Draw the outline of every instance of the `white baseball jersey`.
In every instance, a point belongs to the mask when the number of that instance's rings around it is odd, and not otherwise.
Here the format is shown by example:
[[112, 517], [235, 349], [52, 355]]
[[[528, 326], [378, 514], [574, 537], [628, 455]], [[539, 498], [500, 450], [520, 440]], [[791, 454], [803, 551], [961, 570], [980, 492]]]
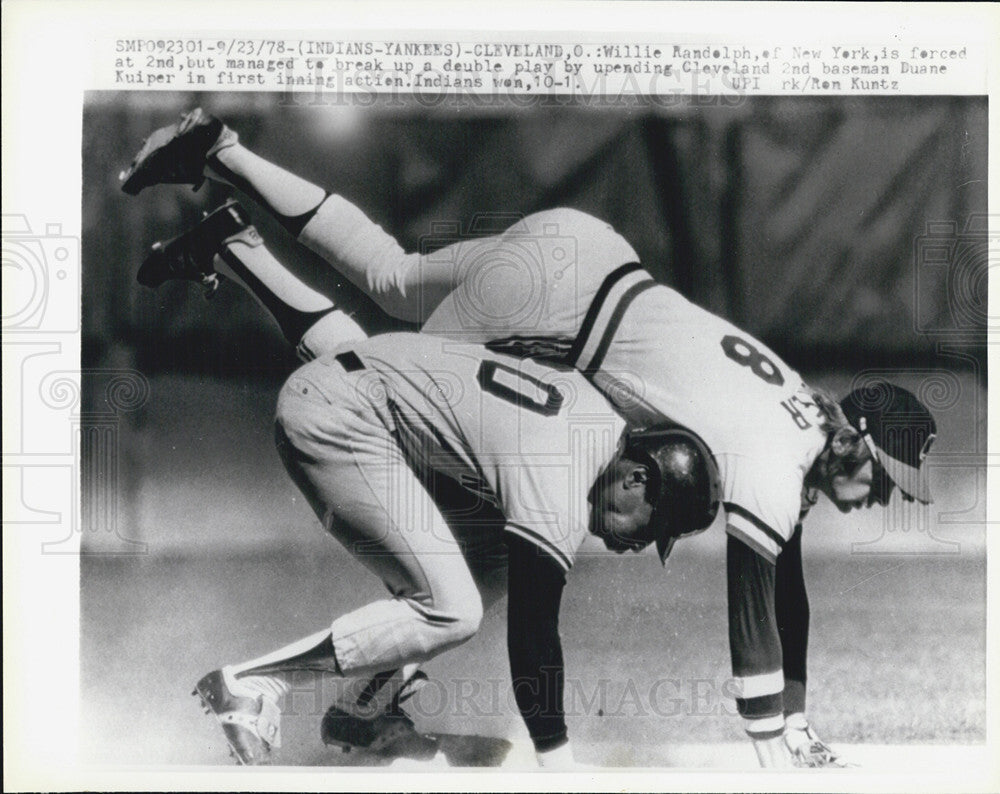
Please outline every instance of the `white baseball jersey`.
[[684, 299], [677, 291], [639, 278], [628, 306], [628, 287], [612, 290], [623, 294], [616, 304], [606, 301], [593, 326], [583, 330], [568, 361], [585, 372], [622, 412], [637, 422], [648, 421], [646, 413], [664, 415], [699, 434], [713, 451], [719, 467], [723, 501], [728, 514], [728, 530], [773, 562], [800, 519], [804, 477], [825, 445], [826, 435], [820, 428], [820, 415], [799, 375], [767, 347], [729, 323]]
[[425, 334], [385, 334], [346, 345], [333, 356], [348, 370], [364, 367], [372, 374], [358, 383], [415, 465], [433, 467], [495, 503], [506, 517], [506, 528], [537, 545], [568, 571], [589, 529], [589, 490], [615, 454], [626, 425], [597, 390], [578, 371], [489, 352], [479, 345], [459, 344]]
[[[344, 200], [329, 201], [324, 252], [391, 314], [423, 322], [422, 331], [449, 338], [486, 343], [490, 349], [566, 363], [584, 373], [634, 426], [670, 419], [698, 433], [717, 457], [729, 530], [772, 562], [794, 530], [800, 514], [804, 476], [826, 442], [815, 411], [798, 375], [762, 343], [656, 281], [642, 268], [632, 247], [608, 224], [577, 210], [557, 209], [528, 215], [499, 235], [461, 239], [426, 253], [406, 254], [393, 239]], [[446, 241], [431, 239], [428, 248]]]
[[717, 458], [729, 531], [773, 562], [799, 521], [804, 476], [826, 442], [815, 410], [799, 376], [766, 346], [722, 319], [688, 301], [676, 291], [658, 283], [635, 262], [635, 253], [609, 225], [574, 210], [554, 210], [533, 215], [500, 236], [460, 243], [424, 257], [438, 264], [450, 258], [463, 278], [424, 323], [424, 332], [484, 340], [492, 349], [566, 362], [587, 375], [632, 424], [644, 425], [668, 419], [699, 433]]

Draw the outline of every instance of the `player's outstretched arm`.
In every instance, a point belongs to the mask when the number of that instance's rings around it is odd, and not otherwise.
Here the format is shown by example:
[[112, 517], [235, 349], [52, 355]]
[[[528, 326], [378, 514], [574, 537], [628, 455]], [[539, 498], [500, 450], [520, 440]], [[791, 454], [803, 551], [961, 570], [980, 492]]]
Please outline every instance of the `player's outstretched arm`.
[[775, 611], [782, 650], [784, 679], [783, 706], [786, 715], [805, 712], [806, 702], [806, 668], [810, 612], [803, 571], [801, 545], [802, 527], [799, 523], [777, 558], [775, 569]]
[[790, 767], [794, 765], [791, 753], [783, 740], [784, 731], [782, 650], [774, 604], [775, 565], [730, 533], [727, 542], [727, 568], [730, 647], [737, 692], [737, 705], [748, 735], [753, 742], [761, 767]]
[[775, 607], [782, 647], [785, 684], [783, 695], [785, 722], [783, 741], [791, 753], [794, 765], [798, 767], [844, 767], [849, 765], [818, 736], [806, 718], [806, 666], [809, 624], [809, 605], [804, 579], [801, 548], [802, 528], [800, 523], [777, 559], [775, 577]]
[[512, 533], [508, 535], [508, 649], [515, 699], [533, 741], [540, 766], [547, 768], [566, 768], [573, 764], [564, 715], [564, 663], [558, 628], [558, 617], [565, 580], [565, 573], [561, 566], [532, 543]]

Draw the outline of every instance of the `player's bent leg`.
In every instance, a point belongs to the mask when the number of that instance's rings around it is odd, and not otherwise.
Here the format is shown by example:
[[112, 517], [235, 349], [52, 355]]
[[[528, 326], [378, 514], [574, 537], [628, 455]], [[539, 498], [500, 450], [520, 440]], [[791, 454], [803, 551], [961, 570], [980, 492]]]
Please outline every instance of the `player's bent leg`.
[[[298, 369], [280, 392], [276, 418], [276, 439], [283, 462], [328, 530], [361, 562], [381, 578], [391, 595], [338, 618], [326, 629], [256, 659], [226, 668], [196, 690], [224, 729], [231, 746], [243, 763], [258, 763], [281, 738], [275, 722], [290, 673], [303, 670], [357, 677], [372, 676], [426, 660], [471, 638], [482, 620], [482, 604], [460, 548], [440, 514], [357, 383], [335, 360], [324, 358]], [[208, 684], [220, 687], [216, 695]]]
[[[412, 721], [401, 707], [420, 690], [426, 678], [416, 665], [409, 665], [399, 670], [350, 681], [335, 702], [330, 705], [321, 724], [321, 737], [325, 744], [339, 746], [345, 751], [358, 748], [371, 752], [396, 752], [404, 747], [409, 751], [411, 742], [399, 742], [401, 738], [411, 736], [414, 730]], [[502, 531], [505, 522], [501, 511], [478, 495], [463, 488], [452, 478], [430, 471], [421, 479], [454, 534], [480, 594], [485, 612], [489, 611], [506, 594], [507, 572], [507, 547]]]
[[302, 358], [308, 360], [346, 341], [367, 338], [365, 334], [353, 319], [335, 307], [333, 301], [303, 282], [273, 256], [252, 224], [246, 210], [236, 201], [230, 200], [183, 234], [168, 241], [156, 243], [138, 270], [137, 282], [153, 289], [170, 280], [187, 280], [200, 283], [208, 296], [213, 295], [221, 280], [229, 280], [241, 286], [267, 311]]
[[250, 197], [278, 221], [290, 234], [321, 256], [393, 316], [412, 321], [423, 321], [453, 287], [455, 275], [451, 265], [421, 260], [418, 254], [406, 254], [396, 241], [348, 201], [264, 159], [239, 144], [237, 133], [197, 107], [177, 123], [157, 130], [147, 139], [130, 168], [121, 173], [123, 190], [134, 195], [147, 186], [164, 183], [201, 185], [205, 178], [235, 187]]
[[370, 604], [335, 621], [332, 627], [337, 658], [343, 673], [355, 675], [372, 674], [427, 659], [470, 638], [478, 628], [482, 615], [481, 601], [459, 545], [443, 517], [405, 459], [397, 443], [366, 397], [362, 372], [347, 373], [334, 359], [324, 358], [298, 369], [279, 394], [276, 422], [276, 442], [289, 474], [307, 497], [325, 527], [361, 562], [385, 583], [393, 598]]

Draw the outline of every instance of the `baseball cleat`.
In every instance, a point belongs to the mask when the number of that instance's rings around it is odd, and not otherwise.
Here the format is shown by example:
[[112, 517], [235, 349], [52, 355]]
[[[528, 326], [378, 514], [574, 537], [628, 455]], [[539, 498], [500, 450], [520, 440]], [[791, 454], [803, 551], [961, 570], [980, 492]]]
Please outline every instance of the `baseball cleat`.
[[265, 765], [270, 763], [271, 748], [280, 746], [280, 711], [276, 702], [262, 695], [253, 693], [237, 694], [232, 689], [239, 689], [239, 683], [223, 670], [215, 670], [202, 678], [197, 684], [192, 694], [199, 697], [205, 712], [214, 716], [222, 729], [230, 749], [230, 755], [243, 765]]
[[155, 243], [138, 270], [136, 278], [139, 284], [152, 288], [158, 287], [168, 280], [187, 280], [200, 283], [205, 290], [206, 297], [212, 297], [219, 284], [220, 276], [216, 273], [213, 263], [215, 255], [220, 252], [226, 242], [238, 235], [253, 236], [253, 245], [259, 237], [243, 207], [233, 199], [207, 215], [195, 226], [179, 236], [167, 241]]
[[818, 736], [811, 726], [807, 726], [804, 730], [786, 730], [785, 737], [785, 742], [792, 754], [794, 766], [802, 768], [849, 768], [857, 765], [847, 762]]
[[369, 717], [352, 714], [340, 708], [335, 704], [330, 706], [324, 716], [321, 725], [321, 737], [324, 744], [341, 748], [344, 753], [355, 749], [377, 754], [404, 746], [411, 753], [425, 748], [432, 756], [438, 746], [436, 741], [417, 732], [414, 722], [401, 707], [401, 703], [413, 695], [426, 680], [426, 676], [419, 670], [396, 694], [385, 710]]
[[191, 184], [196, 191], [205, 179], [203, 172], [208, 156], [219, 148], [236, 142], [238, 136], [218, 119], [198, 107], [183, 116], [178, 122], [156, 130], [146, 139], [129, 168], [120, 173], [122, 191], [134, 196], [146, 187], [158, 184]]

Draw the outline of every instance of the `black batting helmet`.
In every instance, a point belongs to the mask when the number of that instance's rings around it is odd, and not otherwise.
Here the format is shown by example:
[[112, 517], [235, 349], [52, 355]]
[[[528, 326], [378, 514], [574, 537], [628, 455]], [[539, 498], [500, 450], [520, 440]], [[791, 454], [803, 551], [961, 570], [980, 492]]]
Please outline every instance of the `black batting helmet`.
[[666, 560], [678, 538], [704, 530], [714, 521], [720, 504], [720, 487], [718, 469], [712, 453], [698, 435], [678, 425], [664, 424], [628, 432], [625, 443], [625, 454], [629, 459], [645, 463], [650, 467], [651, 477], [646, 493], [652, 494], [653, 513], [649, 525], [650, 536], [655, 542], [661, 562]]

